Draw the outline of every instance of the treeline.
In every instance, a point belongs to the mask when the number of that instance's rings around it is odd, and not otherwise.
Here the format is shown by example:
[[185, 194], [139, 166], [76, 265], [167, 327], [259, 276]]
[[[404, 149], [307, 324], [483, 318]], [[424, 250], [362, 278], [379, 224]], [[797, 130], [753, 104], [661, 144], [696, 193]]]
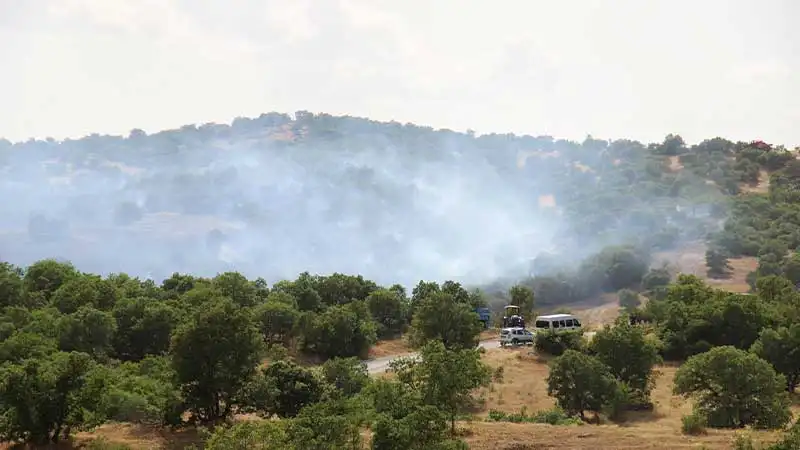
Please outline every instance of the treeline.
[[763, 193], [749, 193], [732, 198], [729, 215], [722, 229], [710, 235], [710, 244], [706, 257], [710, 275], [724, 278], [730, 274], [729, 258], [744, 256], [758, 257], [759, 263], [757, 270], [749, 275], [748, 281], [753, 289], [757, 278], [772, 275], [783, 275], [795, 284], [800, 283], [800, 259], [795, 251], [800, 245], [800, 196], [797, 189], [800, 184], [800, 161], [794, 159], [796, 155], [786, 152], [771, 152], [745, 151], [736, 156], [739, 163], [753, 168], [757, 161], [769, 169], [768, 180], [762, 178], [762, 182], [769, 181], [769, 190]]
[[[481, 328], [472, 309], [485, 301], [480, 291], [470, 291], [453, 282], [420, 282], [408, 296], [400, 286], [385, 288], [358, 276], [301, 274], [296, 280], [268, 284], [228, 272], [209, 279], [177, 274], [159, 284], [122, 275], [100, 276], [82, 273], [69, 264], [45, 259], [23, 270], [3, 263], [0, 281], [3, 308], [0, 331], [0, 440], [39, 443], [56, 441], [111, 420], [160, 426], [220, 425], [240, 413], [284, 419], [215, 426], [205, 449], [360, 449], [364, 446], [363, 429], [370, 428], [372, 449], [465, 449], [456, 421], [479, 406], [474, 390], [502, 380], [503, 372], [485, 365], [476, 346]], [[695, 412], [683, 420], [686, 433], [700, 432], [705, 426], [735, 428], [784, 428], [791, 420], [788, 394], [800, 382], [800, 295], [789, 280], [775, 276], [759, 278], [755, 295], [732, 294], [710, 288], [695, 276], [682, 276], [673, 284], [658, 270], [643, 275], [647, 305], [628, 308], [632, 315], [650, 324], [633, 326], [627, 315], [586, 342], [579, 333], [541, 334], [534, 343], [538, 352], [554, 354], [547, 388], [559, 407], [530, 417], [492, 411], [490, 420], [522, 420], [564, 424], [605, 419], [624, 422], [627, 410], [653, 408], [650, 396], [661, 360], [686, 360], [676, 375], [675, 392], [695, 399]], [[362, 358], [377, 338], [405, 333], [420, 350], [419, 358], [395, 360], [392, 379], [370, 378]], [[535, 307], [533, 291], [519, 284], [507, 294], [530, 315]], [[311, 355], [326, 362], [309, 368], [299, 362]], [[798, 439], [798, 431], [787, 433], [786, 442]]]
[[[307, 274], [269, 286], [262, 280], [249, 280], [237, 273], [224, 273], [208, 279], [177, 273], [160, 284], [119, 274], [104, 277], [81, 272], [69, 263], [43, 259], [23, 270], [7, 263], [0, 264], [0, 414], [0, 441], [38, 443], [55, 442], [110, 420], [170, 427], [218, 423], [244, 413], [287, 419], [234, 429], [250, 437], [228, 436], [225, 428], [210, 439], [208, 448], [332, 449], [359, 448], [361, 430], [368, 423], [373, 431], [372, 444], [375, 449], [426, 448], [465, 448], [455, 437], [455, 419], [470, 400], [470, 391], [489, 382], [489, 369], [481, 363], [476, 347], [482, 327], [473, 308], [485, 304], [479, 290], [468, 291], [456, 282], [420, 282], [409, 296], [401, 286], [382, 287], [361, 277], [338, 274], [317, 277]], [[365, 364], [360, 361], [377, 339], [397, 336], [406, 331], [422, 358], [396, 362], [397, 382], [370, 381]], [[515, 286], [511, 295], [532, 311], [534, 295], [524, 286]], [[325, 363], [310, 369], [296, 362], [311, 356]], [[231, 448], [228, 438], [240, 443]]]
[[[348, 269], [348, 259], [339, 259], [341, 243], [348, 243], [354, 260], [376, 256], [382, 270], [363, 274], [374, 279], [396, 272], [407, 286], [406, 274], [432, 273], [444, 264], [425, 267], [411, 244], [419, 238], [444, 261], [465, 258], [464, 244], [444, 231], [453, 225], [442, 219], [463, 214], [507, 217], [512, 229], [498, 225], [496, 234], [509, 233], [486, 258], [503, 258], [508, 268], [538, 250], [536, 241], [512, 235], [556, 228], [553, 245], [563, 251], [562, 259], [580, 260], [606, 246], [630, 243], [646, 249], [667, 249], [687, 240], [704, 239], [726, 215], [726, 197], [739, 192], [744, 184], [757, 181], [761, 170], [777, 171], [792, 155], [781, 147], [768, 148], [716, 138], [689, 146], [676, 134], [650, 144], [624, 139], [609, 141], [588, 136], [582, 141], [504, 134], [477, 135], [408, 124], [388, 123], [300, 111], [294, 115], [272, 113], [222, 124], [191, 125], [150, 134], [135, 129], [127, 136], [90, 136], [75, 140], [31, 140], [14, 144], [0, 139], [0, 171], [8, 167], [0, 184], [2, 196], [26, 201], [0, 204], [0, 226], [8, 230], [0, 238], [9, 259], [29, 261], [56, 252], [88, 270], [122, 270], [164, 278], [176, 268], [206, 275], [231, 269], [220, 257], [220, 248], [235, 250], [238, 270], [274, 279], [289, 270], [323, 272]], [[442, 215], [429, 209], [454, 183], [470, 202]], [[488, 227], [464, 226], [459, 234], [466, 243], [477, 241]], [[480, 277], [492, 269], [476, 264], [470, 276]], [[88, 245], [86, 235], [104, 241], [104, 246]], [[148, 252], [160, 251], [164, 258], [146, 258]], [[56, 190], [31, 188], [59, 183]], [[119, 264], [119, 253], [128, 254], [124, 266]], [[332, 223], [349, 223], [347, 227], [323, 226]], [[263, 261], [264, 252], [279, 256]], [[287, 179], [300, 182], [287, 189]], [[29, 205], [61, 205], [50, 209]], [[553, 203], [541, 204], [542, 197], [551, 198]], [[677, 157], [684, 169], [673, 167]], [[298, 209], [289, 205], [316, 205]], [[308, 259], [312, 246], [317, 256]]]

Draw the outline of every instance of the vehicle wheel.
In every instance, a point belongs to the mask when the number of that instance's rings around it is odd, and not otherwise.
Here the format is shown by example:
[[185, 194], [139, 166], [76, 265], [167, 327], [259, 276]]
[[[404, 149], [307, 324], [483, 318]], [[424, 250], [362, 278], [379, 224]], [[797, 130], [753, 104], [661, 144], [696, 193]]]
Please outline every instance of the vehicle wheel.
[[513, 346], [518, 346], [519, 341], [515, 338], [514, 340], [513, 338], [511, 342]]

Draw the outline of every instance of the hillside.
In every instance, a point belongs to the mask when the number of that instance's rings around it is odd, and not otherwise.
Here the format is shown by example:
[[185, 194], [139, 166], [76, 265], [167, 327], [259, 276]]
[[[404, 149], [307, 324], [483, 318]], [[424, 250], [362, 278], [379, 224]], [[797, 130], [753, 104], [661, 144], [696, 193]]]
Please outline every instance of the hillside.
[[[65, 443], [67, 448], [182, 449], [191, 443], [207, 450], [416, 449], [432, 450], [562, 448], [726, 448], [745, 431], [769, 450], [784, 450], [800, 442], [795, 390], [800, 381], [800, 160], [781, 147], [713, 139], [689, 146], [674, 134], [655, 144], [587, 138], [581, 143], [539, 137], [464, 133], [305, 112], [290, 116], [274, 113], [225, 125], [190, 126], [150, 135], [134, 129], [128, 137], [92, 136], [72, 141], [0, 142], [0, 188], [7, 199], [0, 208], [0, 443]], [[497, 326], [504, 304], [519, 305], [524, 316], [570, 308], [592, 332], [537, 332], [533, 351], [476, 345], [498, 333], [476, 321], [475, 307], [489, 306]], [[363, 359], [413, 352], [419, 359], [385, 361], [391, 372], [372, 377]]]
[[550, 253], [558, 264], [571, 265], [609, 245], [635, 243], [658, 249], [670, 249], [684, 241], [704, 238], [724, 217], [723, 197], [738, 193], [746, 183], [757, 183], [760, 170], [776, 169], [787, 153], [778, 147], [769, 152], [716, 138], [689, 147], [677, 136], [669, 135], [662, 143], [646, 144], [628, 140], [606, 141], [587, 137], [583, 142], [504, 134], [476, 135], [413, 125], [299, 112], [292, 116], [272, 112], [253, 119], [241, 118], [230, 124], [190, 125], [149, 135], [134, 129], [128, 137], [92, 135], [78, 140], [11, 142], [0, 140], [0, 194], [13, 201], [0, 205], [0, 258], [23, 266], [46, 257], [63, 258], [96, 273], [124, 272], [160, 280], [177, 271], [209, 276], [231, 269], [272, 282], [306, 271], [359, 273], [380, 282], [399, 282], [409, 287], [421, 279], [456, 279], [473, 285], [529, 274], [531, 258]]

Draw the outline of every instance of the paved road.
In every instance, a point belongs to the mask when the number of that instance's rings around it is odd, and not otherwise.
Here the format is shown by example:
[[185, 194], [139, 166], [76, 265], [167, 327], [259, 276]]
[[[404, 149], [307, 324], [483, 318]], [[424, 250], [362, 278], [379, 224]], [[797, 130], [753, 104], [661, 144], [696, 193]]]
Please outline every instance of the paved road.
[[[372, 374], [384, 373], [389, 368], [389, 364], [396, 359], [403, 357], [416, 357], [418, 353], [407, 353], [409, 354], [395, 355], [372, 359], [366, 361], [368, 372]], [[484, 340], [479, 343], [479, 347], [490, 349], [500, 348], [500, 343], [499, 338], [497, 339]], [[594, 336], [595, 332], [591, 331], [584, 334], [587, 339], [590, 339]]]

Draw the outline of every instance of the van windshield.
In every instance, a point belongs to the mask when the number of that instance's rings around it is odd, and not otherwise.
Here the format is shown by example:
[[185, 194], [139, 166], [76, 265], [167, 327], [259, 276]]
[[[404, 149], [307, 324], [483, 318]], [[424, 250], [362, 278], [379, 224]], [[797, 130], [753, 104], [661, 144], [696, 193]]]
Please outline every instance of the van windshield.
[[550, 322], [548, 321], [540, 320], [535, 323], [536, 328], [549, 328], [550, 326]]

